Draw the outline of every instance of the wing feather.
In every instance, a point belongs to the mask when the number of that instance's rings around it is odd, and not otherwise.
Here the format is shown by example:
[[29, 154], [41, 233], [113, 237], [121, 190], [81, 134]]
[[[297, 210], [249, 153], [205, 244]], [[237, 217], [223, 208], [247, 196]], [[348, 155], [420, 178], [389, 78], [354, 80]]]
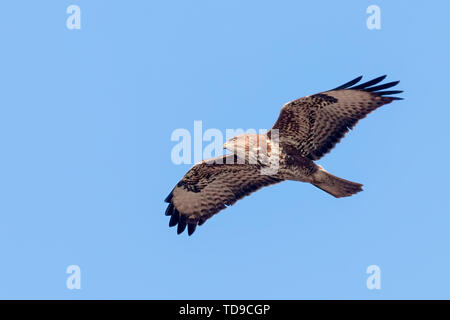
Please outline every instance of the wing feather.
[[331, 90], [336, 90], [345, 89], [350, 87], [359, 82], [362, 78], [362, 76], [360, 76], [340, 86], [333, 89]]
[[362, 77], [357, 78], [332, 90], [309, 96], [292, 101], [284, 105], [277, 120], [272, 129], [278, 130], [280, 144], [293, 148], [303, 156], [315, 160], [319, 159], [331, 150], [358, 121], [374, 110], [383, 105], [402, 98], [390, 96], [389, 95], [401, 93], [401, 90], [379, 91], [393, 87], [400, 82], [396, 81], [377, 85], [387, 77], [382, 76], [367, 82], [354, 86]]
[[232, 205], [238, 200], [254, 192], [263, 187], [283, 181], [285, 179], [275, 176], [262, 175], [260, 170], [261, 166], [253, 164], [239, 163], [235, 155], [228, 155], [221, 158], [221, 161], [205, 161], [192, 167], [175, 187], [168, 196], [165, 201], [169, 203], [165, 214], [171, 217], [168, 225], [172, 227], [177, 225], [177, 233], [181, 234], [187, 227], [189, 236], [195, 231], [197, 225], [201, 225], [212, 216], [228, 206]]
[[387, 75], [383, 75], [383, 76], [378, 77], [374, 79], [358, 85], [359, 86], [352, 87], [351, 89], [357, 90], [361, 90], [365, 89], [382, 81], [387, 77]]

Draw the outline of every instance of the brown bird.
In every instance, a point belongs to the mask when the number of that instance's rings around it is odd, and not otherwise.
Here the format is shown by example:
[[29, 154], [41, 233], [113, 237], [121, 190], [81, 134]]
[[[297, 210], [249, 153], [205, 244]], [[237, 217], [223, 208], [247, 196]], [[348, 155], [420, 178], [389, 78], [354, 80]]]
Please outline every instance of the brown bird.
[[278, 119], [271, 130], [263, 135], [246, 134], [237, 136], [224, 143], [224, 147], [234, 153], [206, 160], [193, 166], [172, 190], [165, 200], [168, 204], [165, 214], [170, 217], [169, 227], [177, 225], [177, 234], [183, 233], [187, 226], [189, 236], [195, 231], [197, 225], [201, 225], [212, 216], [228, 206], [232, 205], [238, 200], [261, 188], [287, 180], [292, 180], [310, 183], [337, 198], [350, 196], [362, 190], [362, 184], [346, 180], [332, 175], [314, 162], [330, 151], [358, 121], [374, 110], [383, 105], [402, 98], [391, 96], [402, 92], [398, 90], [384, 90], [397, 85], [399, 81], [376, 85], [384, 80], [386, 75], [367, 82], [356, 85], [363, 77], [359, 77], [334, 89], [302, 98], [286, 103], [282, 108]]

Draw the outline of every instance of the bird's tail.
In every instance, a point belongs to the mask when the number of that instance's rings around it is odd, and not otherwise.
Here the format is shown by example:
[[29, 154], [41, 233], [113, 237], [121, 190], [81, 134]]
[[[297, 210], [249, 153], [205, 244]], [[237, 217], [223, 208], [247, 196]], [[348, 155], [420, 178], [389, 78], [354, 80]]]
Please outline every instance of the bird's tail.
[[313, 180], [311, 183], [315, 186], [332, 195], [337, 198], [350, 196], [358, 192], [362, 191], [362, 184], [357, 183], [346, 180], [335, 176], [327, 172], [323, 168], [319, 167], [317, 171], [313, 176]]

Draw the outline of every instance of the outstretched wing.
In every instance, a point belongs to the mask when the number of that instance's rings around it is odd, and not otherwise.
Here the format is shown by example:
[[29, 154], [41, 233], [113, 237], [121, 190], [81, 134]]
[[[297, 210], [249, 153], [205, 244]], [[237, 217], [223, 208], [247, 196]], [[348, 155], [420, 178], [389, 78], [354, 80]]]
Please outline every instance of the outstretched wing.
[[219, 158], [220, 162], [215, 159], [208, 160], [196, 165], [188, 171], [184, 177], [178, 183], [165, 200], [169, 204], [166, 210], [166, 215], [171, 216], [169, 224], [170, 228], [178, 224], [177, 233], [179, 234], [183, 232], [187, 226], [189, 236], [193, 233], [197, 225], [201, 225], [212, 216], [228, 206], [232, 205], [238, 200], [263, 187], [283, 181], [281, 178], [274, 176], [262, 175], [260, 171], [261, 167], [255, 164], [238, 163], [236, 155], [231, 154]]
[[[293, 148], [303, 156], [316, 160], [320, 158], [334, 147], [348, 131], [354, 127], [358, 121], [374, 110], [383, 105], [402, 98], [389, 96], [403, 92], [396, 90], [384, 91], [396, 85], [399, 81], [378, 85], [387, 76], [383, 76], [361, 84], [356, 85], [363, 77], [359, 77], [347, 83], [332, 90], [294, 100], [284, 105], [277, 120], [272, 129], [278, 129], [279, 143], [286, 148]], [[270, 137], [273, 132], [269, 131]]]

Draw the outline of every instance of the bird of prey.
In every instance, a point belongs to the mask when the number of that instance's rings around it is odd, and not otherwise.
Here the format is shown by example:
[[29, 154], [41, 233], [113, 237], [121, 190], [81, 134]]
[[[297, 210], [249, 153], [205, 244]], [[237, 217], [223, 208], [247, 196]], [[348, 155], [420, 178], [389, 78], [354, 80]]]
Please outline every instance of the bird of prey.
[[[287, 103], [282, 107], [279, 117], [273, 126], [266, 134], [260, 135], [245, 134], [236, 136], [225, 143], [224, 148], [232, 152], [221, 157], [205, 160], [193, 166], [177, 184], [164, 201], [168, 203], [165, 214], [170, 217], [169, 227], [177, 226], [177, 234], [182, 233], [187, 227], [189, 236], [195, 231], [197, 225], [201, 225], [215, 214], [233, 204], [238, 200], [261, 188], [287, 180], [292, 180], [310, 183], [337, 198], [350, 196], [362, 190], [362, 184], [346, 180], [332, 175], [314, 162], [330, 151], [358, 121], [374, 110], [383, 105], [402, 99], [393, 95], [403, 92], [398, 90], [385, 90], [397, 85], [399, 81], [380, 84], [387, 76], [382, 76], [367, 82], [360, 84], [361, 76], [334, 89], [305, 97]], [[263, 171], [273, 167], [277, 170]], [[273, 163], [272, 158], [277, 160], [275, 167]]]

